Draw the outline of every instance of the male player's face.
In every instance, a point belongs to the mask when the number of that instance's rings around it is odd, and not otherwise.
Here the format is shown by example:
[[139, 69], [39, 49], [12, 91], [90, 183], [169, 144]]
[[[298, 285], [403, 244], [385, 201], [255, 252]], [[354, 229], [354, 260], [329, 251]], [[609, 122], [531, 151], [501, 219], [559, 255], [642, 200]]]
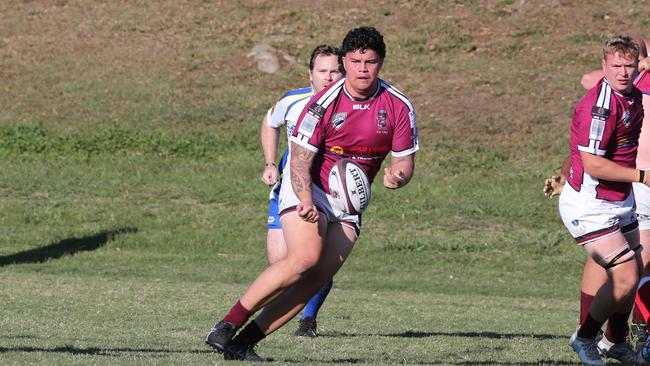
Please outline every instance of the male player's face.
[[607, 55], [606, 59], [602, 61], [602, 65], [605, 77], [612, 88], [616, 91], [624, 93], [630, 90], [633, 86], [634, 74], [637, 68], [638, 61], [631, 55], [623, 55], [618, 52], [614, 52]]
[[375, 50], [367, 49], [365, 50], [358, 50], [347, 52], [343, 58], [343, 63], [346, 73], [346, 85], [353, 96], [362, 98], [371, 96], [376, 91], [376, 82], [383, 62]]
[[341, 79], [342, 78], [342, 74], [339, 68], [338, 56], [334, 55], [319, 55], [315, 57], [313, 70], [310, 71], [310, 80], [316, 93], [321, 91], [328, 85]]

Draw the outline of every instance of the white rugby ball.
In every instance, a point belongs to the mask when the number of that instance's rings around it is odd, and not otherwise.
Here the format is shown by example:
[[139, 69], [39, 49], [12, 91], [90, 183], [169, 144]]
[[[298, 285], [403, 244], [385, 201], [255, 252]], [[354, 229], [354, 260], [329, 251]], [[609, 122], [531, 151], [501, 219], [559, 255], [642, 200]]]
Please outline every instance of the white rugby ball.
[[329, 186], [329, 193], [332, 199], [333, 206], [346, 213], [353, 215], [361, 214], [368, 206], [370, 202], [371, 194], [369, 179], [361, 166], [350, 159], [341, 159], [334, 165], [330, 171], [328, 180]]

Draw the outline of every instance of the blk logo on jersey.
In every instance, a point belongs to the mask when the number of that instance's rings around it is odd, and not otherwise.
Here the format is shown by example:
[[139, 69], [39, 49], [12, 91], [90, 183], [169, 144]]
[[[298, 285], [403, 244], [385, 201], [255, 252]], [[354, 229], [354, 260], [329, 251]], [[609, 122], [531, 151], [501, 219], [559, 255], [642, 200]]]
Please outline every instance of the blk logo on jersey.
[[337, 131], [338, 130], [342, 127], [342, 126], [345, 121], [347, 113], [346, 115], [346, 113], [344, 112], [333, 114], [330, 121]]
[[382, 109], [378, 111], [377, 118], [377, 132], [380, 133], [386, 133], [388, 132], [387, 119], [387, 111]]
[[370, 108], [370, 104], [354, 104], [353, 106], [353, 110], [369, 110]]

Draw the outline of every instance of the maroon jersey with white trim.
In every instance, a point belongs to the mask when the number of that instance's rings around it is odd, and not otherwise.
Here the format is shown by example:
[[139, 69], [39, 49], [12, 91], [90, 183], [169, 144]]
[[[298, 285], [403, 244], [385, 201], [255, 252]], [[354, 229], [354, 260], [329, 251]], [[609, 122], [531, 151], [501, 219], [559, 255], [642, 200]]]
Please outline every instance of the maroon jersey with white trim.
[[638, 140], [643, 118], [643, 112], [641, 92], [634, 86], [628, 95], [623, 95], [613, 90], [604, 78], [596, 86], [587, 92], [576, 107], [571, 124], [571, 136], [570, 140], [571, 158], [571, 170], [567, 181], [575, 190], [592, 195], [596, 198], [611, 201], [620, 201], [625, 199], [631, 190], [631, 183], [615, 182], [597, 178], [586, 174], [580, 155], [580, 151], [603, 157], [625, 167], [635, 168], [635, 162], [638, 145]]
[[[396, 157], [414, 154], [419, 148], [414, 109], [409, 100], [399, 91], [386, 82], [379, 80], [379, 88], [373, 96], [364, 100], [356, 100], [345, 91], [344, 78], [315, 95], [307, 104], [300, 117], [290, 140], [315, 153], [311, 174], [313, 182], [328, 193], [328, 175], [333, 165], [342, 158], [350, 158], [362, 166], [371, 183], [379, 170], [384, 159], [390, 151]], [[313, 118], [313, 108], [317, 100], [329, 100], [320, 112], [323, 116], [319, 120]]]

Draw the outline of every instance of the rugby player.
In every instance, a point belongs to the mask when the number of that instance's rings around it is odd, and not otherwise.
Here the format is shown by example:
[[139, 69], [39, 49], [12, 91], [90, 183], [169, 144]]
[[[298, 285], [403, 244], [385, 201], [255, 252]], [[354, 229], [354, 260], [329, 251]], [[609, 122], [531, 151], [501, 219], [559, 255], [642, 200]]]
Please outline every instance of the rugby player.
[[637, 67], [639, 52], [637, 44], [630, 37], [622, 35], [608, 39], [603, 50], [602, 65], [604, 76], [578, 103], [571, 123], [570, 160], [570, 171], [560, 197], [560, 213], [565, 226], [578, 243], [585, 248], [592, 261], [587, 261], [583, 274], [583, 290], [597, 279], [599, 286], [590, 302], [590, 306], [579, 327], [571, 337], [569, 343], [583, 363], [591, 365], [604, 365], [597, 344], [601, 326], [609, 319], [610, 334], [606, 336], [609, 343], [605, 349], [622, 351], [629, 355], [631, 346], [626, 342], [628, 316], [632, 307], [641, 264], [638, 224], [634, 210], [634, 195], [632, 191], [632, 182], [649, 183], [644, 171], [635, 168], [636, 154], [643, 116], [641, 93], [632, 82]]
[[[613, 337], [612, 323], [616, 323], [616, 319], [610, 319], [604, 337], [598, 342], [599, 353], [626, 363], [634, 362], [633, 357], [638, 364], [650, 364], [650, 344], [647, 335], [647, 326], [650, 315], [650, 281], [650, 233], [650, 190], [644, 185], [640, 183], [633, 183], [637, 217], [639, 224], [640, 242], [642, 246], [641, 256], [643, 263], [642, 278], [637, 293], [633, 310], [633, 327], [637, 344], [635, 354], [627, 342], [615, 343], [611, 341]], [[596, 292], [607, 280], [606, 272], [589, 257], [584, 270], [581, 292], [580, 313], [580, 324], [585, 319]], [[638, 72], [634, 79], [634, 83], [643, 93], [643, 104], [646, 111], [650, 110], [650, 77], [645, 70], [650, 69], [650, 61], [647, 57], [647, 49], [645, 40], [639, 36], [634, 37], [639, 47], [639, 59]], [[544, 193], [550, 198], [561, 193], [572, 162], [567, 158], [563, 163], [560, 175], [553, 175], [544, 182]], [[645, 170], [650, 168], [650, 129], [646, 128], [641, 130], [636, 161], [636, 168]], [[581, 84], [587, 89], [593, 88], [604, 75], [602, 70], [594, 70], [584, 75], [581, 80]], [[646, 125], [650, 124], [647, 113], [643, 118]], [[627, 323], [619, 325], [627, 331]]]
[[[286, 125], [287, 137], [290, 137], [300, 114], [312, 95], [319, 92], [330, 84], [339, 80], [343, 77], [338, 48], [327, 45], [319, 45], [312, 51], [309, 64], [309, 71], [310, 87], [292, 90], [284, 94], [276, 104], [266, 113], [261, 126], [261, 142], [264, 158], [264, 170], [261, 176], [262, 182], [269, 186], [274, 186], [270, 194], [267, 224], [267, 257], [270, 265], [286, 256], [286, 244], [283, 237], [278, 209], [278, 198], [280, 187], [281, 174], [287, 160], [289, 148], [285, 150], [278, 166], [275, 165], [281, 125]], [[310, 299], [299, 321], [299, 325], [294, 335], [298, 336], [317, 337], [317, 325], [316, 320], [318, 313], [332, 286], [331, 280]]]
[[[378, 77], [385, 58], [385, 46], [382, 35], [373, 27], [361, 27], [349, 31], [343, 41], [341, 49], [346, 76], [314, 96], [303, 110], [291, 137], [291, 159], [285, 175], [290, 179], [282, 179], [279, 203], [283, 233], [287, 246], [287, 255], [264, 270], [224, 318], [213, 327], [207, 340], [211, 346], [224, 352], [224, 358], [254, 361], [264, 361], [254, 350], [257, 343], [283, 325], [299, 312], [309, 298], [334, 276], [350, 253], [360, 232], [362, 218], [338, 210], [330, 205], [328, 195], [328, 175], [331, 168], [339, 159], [350, 158], [361, 164], [371, 183], [389, 152], [392, 156], [390, 166], [384, 169], [383, 184], [390, 189], [401, 188], [411, 180], [415, 165], [414, 155], [419, 148], [414, 107], [402, 93]], [[236, 334], [252, 315], [261, 309], [261, 313]]]

